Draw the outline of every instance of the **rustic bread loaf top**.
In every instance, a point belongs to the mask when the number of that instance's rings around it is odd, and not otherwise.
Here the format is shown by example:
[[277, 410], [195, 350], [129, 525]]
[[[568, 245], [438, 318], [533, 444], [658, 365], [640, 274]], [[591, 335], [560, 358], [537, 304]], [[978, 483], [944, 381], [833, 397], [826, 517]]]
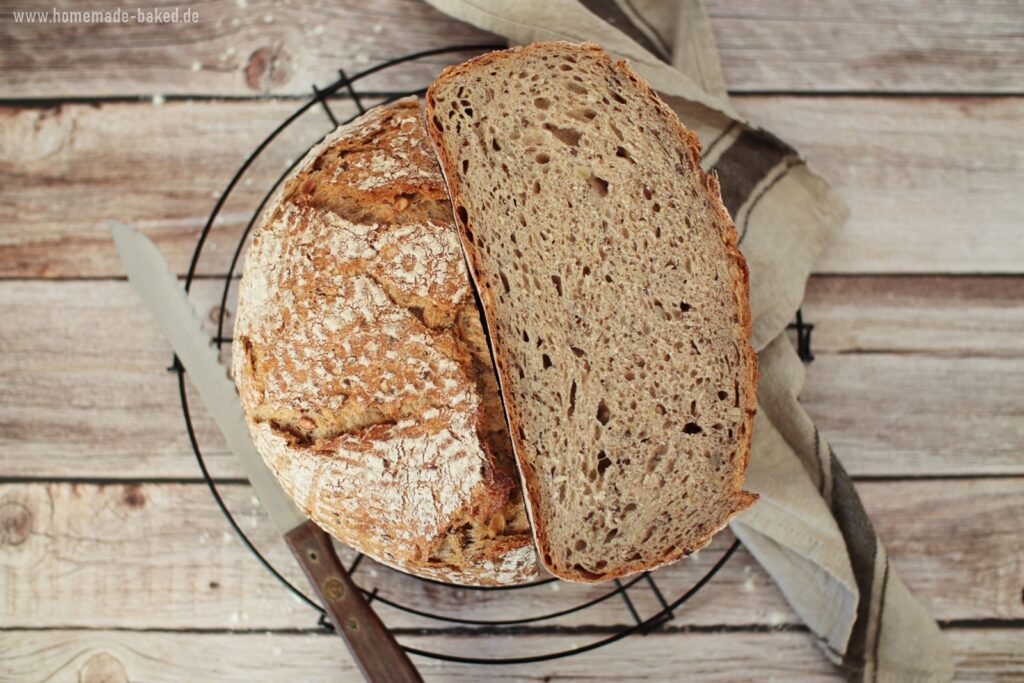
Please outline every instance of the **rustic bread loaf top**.
[[624, 62], [614, 63], [598, 46], [548, 42], [489, 54], [445, 70], [427, 92], [427, 119], [455, 207], [461, 235], [482, 300], [536, 540], [544, 564], [554, 575], [577, 581], [601, 581], [667, 563], [706, 545], [714, 533], [757, 498], [742, 490], [755, 405], [756, 358], [748, 342], [751, 328], [746, 265], [738, 250], [735, 228], [721, 201], [717, 181], [700, 170], [698, 140]]
[[286, 490], [312, 519], [345, 543], [385, 563], [428, 578], [468, 584], [508, 584], [534, 577], [536, 563], [495, 379], [444, 186], [426, 136], [417, 99], [409, 98], [376, 109], [332, 134], [308, 154], [264, 213], [246, 258], [234, 336], [233, 369], [257, 447]]

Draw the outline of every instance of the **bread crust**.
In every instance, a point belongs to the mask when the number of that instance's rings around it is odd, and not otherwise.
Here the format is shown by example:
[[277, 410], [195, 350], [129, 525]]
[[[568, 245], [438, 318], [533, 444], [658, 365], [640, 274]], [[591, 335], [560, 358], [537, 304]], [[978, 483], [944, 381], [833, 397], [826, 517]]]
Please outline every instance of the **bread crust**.
[[757, 357], [750, 344], [752, 325], [749, 303], [749, 272], [744, 258], [738, 248], [738, 238], [735, 226], [721, 199], [717, 177], [705, 173], [700, 167], [700, 144], [695, 134], [686, 128], [666, 103], [623, 61], [613, 62], [603, 49], [592, 43], [536, 43], [481, 55], [464, 63], [446, 68], [427, 91], [425, 119], [454, 207], [459, 206], [466, 191], [454, 170], [456, 162], [444, 141], [444, 135], [438, 122], [434, 94], [448, 81], [485, 68], [496, 61], [527, 55], [533, 51], [555, 48], [589, 53], [639, 86], [674, 125], [679, 138], [689, 151], [692, 169], [699, 174], [705, 192], [716, 215], [721, 237], [733, 264], [733, 286], [743, 335], [739, 340], [745, 361], [746, 376], [742, 379], [743, 397], [741, 401], [746, 428], [736, 444], [743, 465], [736, 468], [733, 478], [733, 504], [731, 512], [721, 526], [686, 547], [681, 547], [654, 563], [624, 562], [612, 571], [597, 573], [575, 571], [553, 566], [548, 557], [551, 546], [545, 519], [538, 516], [535, 503], [538, 499], [537, 474], [525, 454], [530, 450], [523, 436], [521, 415], [508, 394], [509, 371], [494, 324], [496, 309], [491, 287], [484, 282], [475, 245], [467, 235], [467, 226], [457, 211], [454, 215], [469, 266], [470, 277], [479, 296], [491, 339], [492, 356], [498, 371], [499, 383], [529, 515], [540, 558], [547, 569], [561, 578], [584, 583], [597, 583], [668, 564], [707, 545], [715, 534], [732, 518], [757, 501], [757, 495], [742, 489], [744, 474], [749, 463], [751, 436], [756, 407]]
[[416, 97], [378, 108], [332, 134], [305, 157], [260, 218], [242, 275], [233, 349], [233, 372], [257, 448], [288, 493], [311, 519], [343, 542], [389, 566], [434, 580], [475, 585], [503, 585], [529, 581], [538, 570], [514, 470], [492, 371], [475, 347], [480, 325], [443, 183], [423, 128]]

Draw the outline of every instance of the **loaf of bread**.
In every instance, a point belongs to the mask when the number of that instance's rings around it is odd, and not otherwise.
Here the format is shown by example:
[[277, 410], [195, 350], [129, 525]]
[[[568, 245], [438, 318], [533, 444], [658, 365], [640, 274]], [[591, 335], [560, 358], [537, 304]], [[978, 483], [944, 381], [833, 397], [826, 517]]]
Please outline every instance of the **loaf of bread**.
[[463, 584], [497, 585], [522, 582], [536, 576], [537, 564], [494, 373], [448, 199], [416, 97], [375, 109], [332, 134], [303, 160], [262, 214], [246, 259], [234, 335], [233, 372], [258, 450], [283, 486], [310, 518], [348, 545], [384, 563], [422, 577]]
[[427, 92], [427, 122], [447, 181], [463, 243], [482, 302], [538, 550], [547, 570], [565, 579], [595, 583], [670, 562], [707, 544], [714, 533], [757, 498], [742, 490], [755, 408], [756, 357], [748, 343], [751, 329], [746, 265], [738, 250], [735, 228], [721, 201], [717, 180], [701, 170], [699, 142], [653, 91], [624, 62], [614, 63], [598, 46], [548, 42], [489, 54], [445, 70]]

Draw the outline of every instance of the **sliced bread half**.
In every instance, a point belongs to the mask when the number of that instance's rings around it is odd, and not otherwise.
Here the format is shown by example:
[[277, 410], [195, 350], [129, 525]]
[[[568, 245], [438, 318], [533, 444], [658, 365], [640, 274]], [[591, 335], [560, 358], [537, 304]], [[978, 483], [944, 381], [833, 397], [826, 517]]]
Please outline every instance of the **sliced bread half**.
[[748, 342], [751, 328], [746, 265], [737, 247], [736, 230], [721, 200], [717, 180], [700, 169], [700, 144], [656, 94], [623, 62], [615, 63], [595, 44], [543, 43], [489, 54], [445, 70], [427, 92], [427, 122], [448, 184], [463, 243], [481, 299], [537, 545], [547, 570], [565, 579], [595, 583], [670, 562], [707, 544], [714, 533], [757, 498], [742, 490], [755, 408], [756, 358]]

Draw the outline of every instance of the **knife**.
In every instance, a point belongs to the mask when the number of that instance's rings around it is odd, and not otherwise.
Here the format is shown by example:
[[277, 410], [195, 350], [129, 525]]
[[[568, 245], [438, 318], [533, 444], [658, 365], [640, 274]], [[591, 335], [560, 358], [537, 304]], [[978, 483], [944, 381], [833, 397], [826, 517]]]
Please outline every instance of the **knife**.
[[200, 319], [186, 293], [153, 242], [129, 225], [109, 220], [109, 227], [128, 278], [168, 340], [226, 441], [229, 449], [241, 463], [257, 497], [281, 533], [315, 591], [337, 633], [341, 635], [366, 680], [372, 683], [422, 683], [422, 679], [409, 659], [357, 588], [335, 553], [330, 537], [301, 512], [280, 486], [254, 447], [236, 390], [209, 339], [202, 331]]

